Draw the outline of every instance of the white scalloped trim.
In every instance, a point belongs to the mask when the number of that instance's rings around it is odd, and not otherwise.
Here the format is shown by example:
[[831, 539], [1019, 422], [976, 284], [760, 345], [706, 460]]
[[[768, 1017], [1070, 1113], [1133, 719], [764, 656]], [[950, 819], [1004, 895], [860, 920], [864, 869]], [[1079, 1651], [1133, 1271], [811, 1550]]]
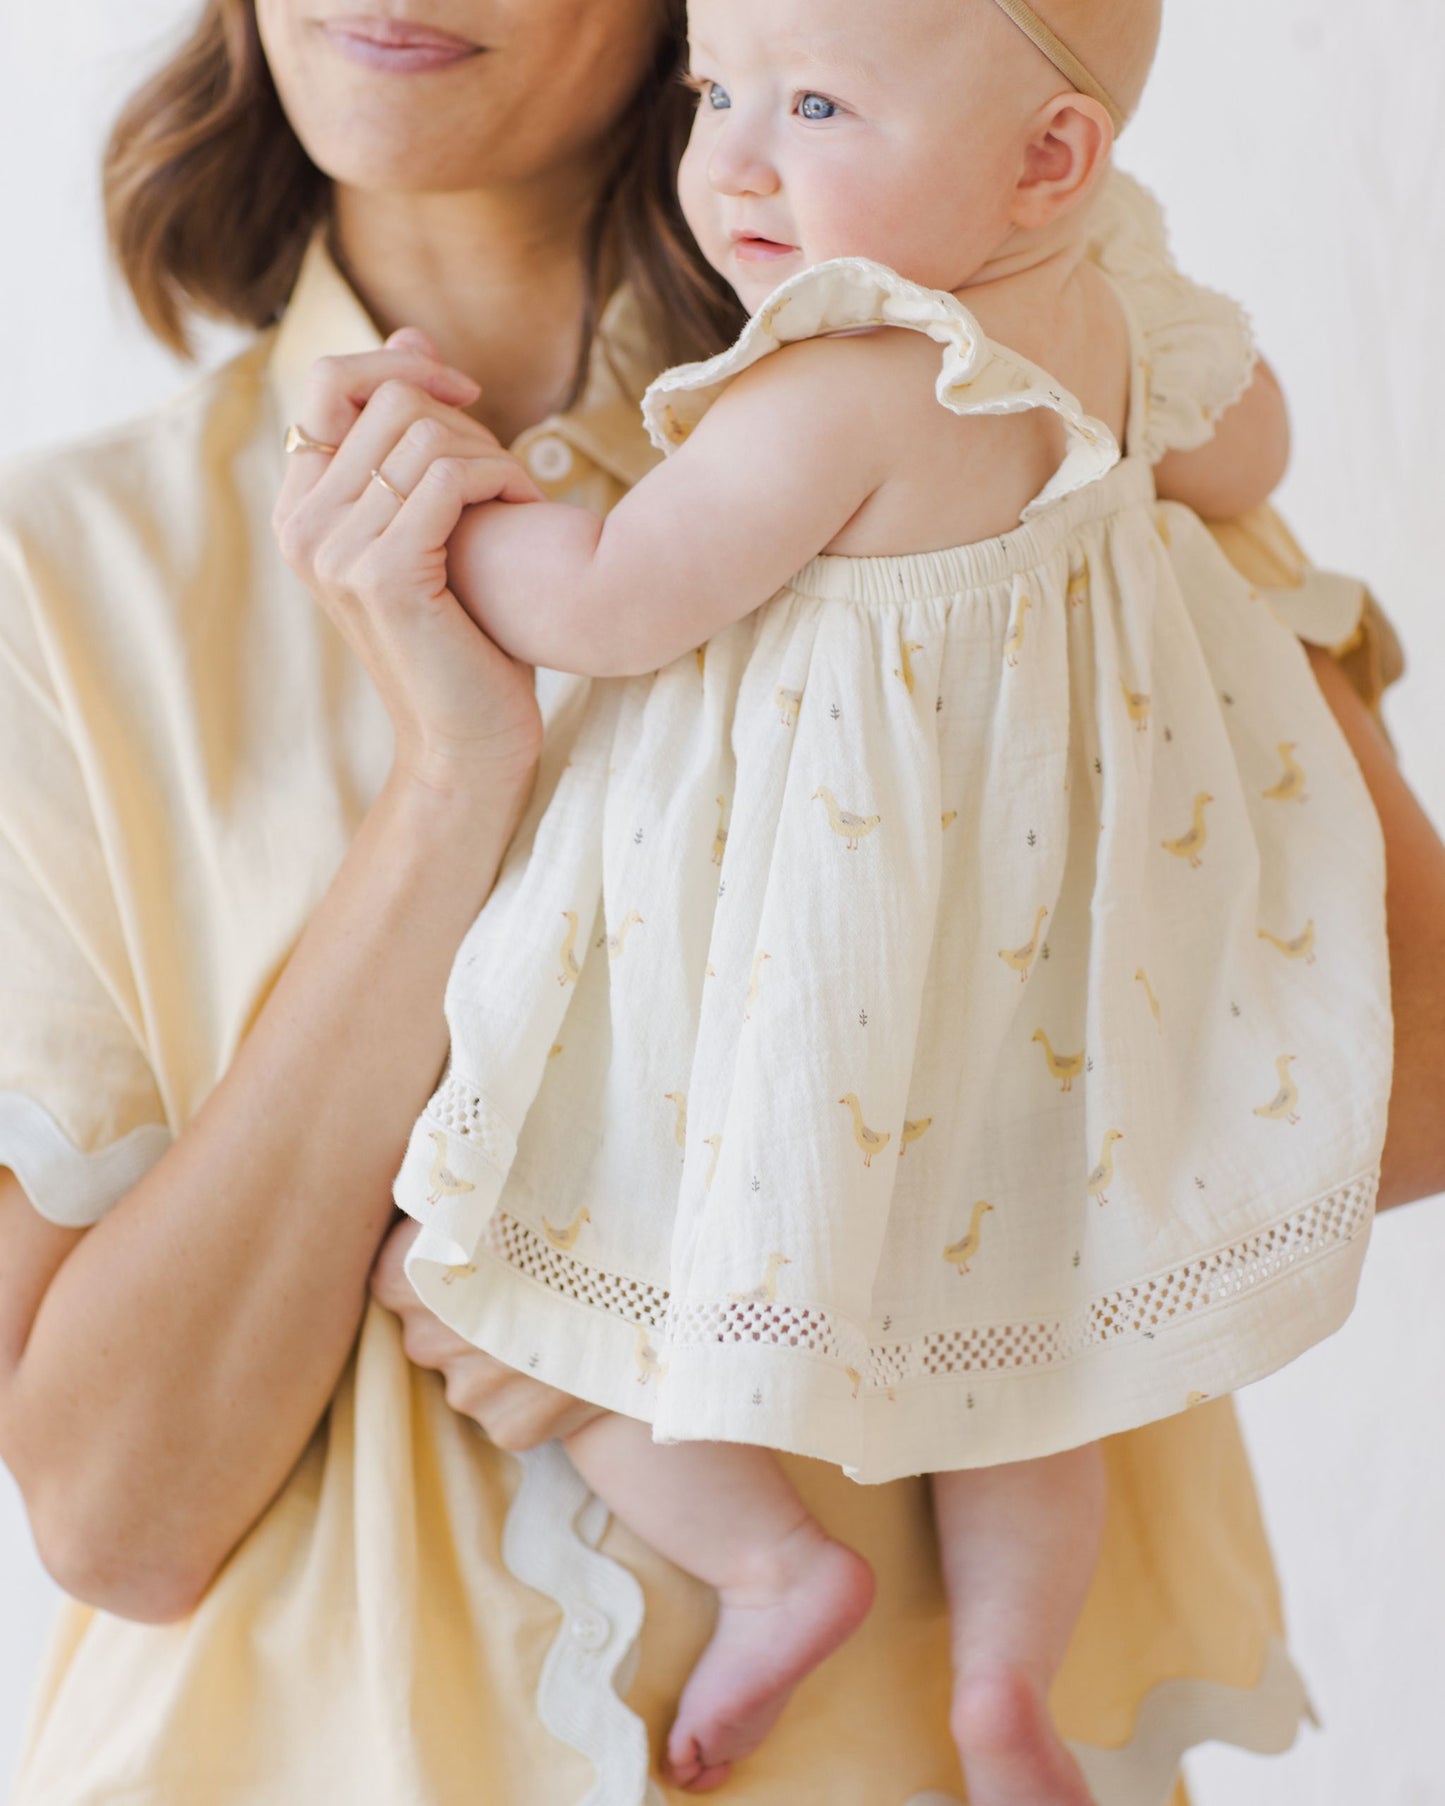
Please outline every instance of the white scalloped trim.
[[1169, 248], [1163, 210], [1155, 196], [1135, 178], [1116, 168], [1098, 196], [1091, 226], [1091, 256], [1118, 287], [1143, 336], [1149, 366], [1148, 401], [1140, 442], [1129, 445], [1129, 453], [1156, 464], [1169, 450], [1195, 450], [1212, 439], [1219, 417], [1243, 398], [1253, 381], [1260, 355], [1248, 314], [1233, 298], [1193, 282], [1178, 270]]
[[749, 321], [733, 346], [710, 360], [670, 368], [652, 382], [643, 399], [643, 417], [654, 445], [665, 454], [682, 445], [730, 379], [786, 344], [870, 326], [892, 326], [923, 332], [944, 349], [936, 391], [940, 403], [959, 415], [1000, 415], [1042, 408], [1058, 414], [1069, 436], [1066, 457], [1044, 490], [1021, 512], [1023, 520], [1107, 473], [1120, 459], [1120, 447], [1106, 424], [1085, 413], [1079, 401], [1037, 365], [990, 341], [973, 315], [954, 295], [914, 284], [883, 264], [852, 256], [820, 263], [784, 282]]
[[119, 1140], [87, 1154], [72, 1142], [53, 1115], [34, 1099], [16, 1090], [0, 1093], [0, 1164], [13, 1169], [38, 1212], [61, 1227], [83, 1228], [92, 1226], [156, 1164], [175, 1138], [164, 1124], [144, 1124]]
[[1281, 1640], [1271, 1639], [1260, 1681], [1252, 1688], [1236, 1688], [1198, 1678], [1183, 1678], [1160, 1684], [1147, 1695], [1140, 1708], [1131, 1740], [1123, 1748], [1103, 1750], [1074, 1742], [1070, 1746], [1098, 1800], [1110, 1806], [1165, 1806], [1172, 1794], [1185, 1753], [1205, 1742], [1223, 1742], [1259, 1755], [1280, 1755], [1294, 1744], [1302, 1721], [1318, 1722], [1302, 1680]]
[[[661, 1806], [661, 1796], [650, 1777], [647, 1728], [621, 1697], [643, 1625], [643, 1591], [629, 1570], [597, 1550], [608, 1516], [555, 1442], [520, 1456], [524, 1475], [508, 1512], [501, 1553], [512, 1576], [553, 1600], [563, 1613], [561, 1626], [545, 1660], [537, 1698], [538, 1717], [554, 1735], [592, 1762], [597, 1778], [578, 1806]], [[1160, 1683], [1146, 1695], [1138, 1711], [1133, 1736], [1120, 1748], [1103, 1749], [1075, 1741], [1070, 1746], [1101, 1806], [1167, 1806], [1185, 1753], [1204, 1742], [1225, 1742], [1258, 1754], [1279, 1754], [1293, 1745], [1302, 1719], [1316, 1721], [1304, 1685], [1282, 1641], [1271, 1639], [1260, 1680], [1250, 1689], [1189, 1677]], [[964, 1806], [955, 1796], [932, 1792], [913, 1796], [900, 1806]]]
[[644, 1619], [642, 1587], [628, 1569], [595, 1549], [609, 1518], [555, 1442], [520, 1455], [524, 1474], [506, 1518], [502, 1547], [503, 1562], [514, 1577], [552, 1599], [562, 1610], [563, 1622], [544, 1662], [537, 1698], [538, 1717], [552, 1734], [592, 1762], [597, 1780], [577, 1806], [663, 1806], [649, 1778], [649, 1743], [645, 1724], [619, 1697]]
[[[1259, 1755], [1279, 1755], [1294, 1744], [1302, 1720], [1317, 1722], [1301, 1679], [1282, 1642], [1271, 1639], [1261, 1680], [1250, 1690], [1192, 1677], [1161, 1683], [1148, 1694], [1140, 1708], [1133, 1738], [1119, 1749], [1101, 1749], [1072, 1740], [1070, 1748], [1100, 1806], [1167, 1806], [1173, 1797], [1183, 1758], [1190, 1750], [1206, 1742], [1223, 1742]], [[966, 1806], [957, 1796], [930, 1792], [912, 1797], [904, 1806]]]

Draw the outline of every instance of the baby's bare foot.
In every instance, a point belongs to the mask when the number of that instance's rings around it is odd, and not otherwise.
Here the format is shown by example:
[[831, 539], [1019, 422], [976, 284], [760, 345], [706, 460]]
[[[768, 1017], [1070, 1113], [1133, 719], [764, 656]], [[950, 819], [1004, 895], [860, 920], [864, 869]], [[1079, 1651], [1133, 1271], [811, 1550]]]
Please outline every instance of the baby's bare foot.
[[666, 1750], [667, 1777], [676, 1785], [701, 1794], [723, 1784], [733, 1763], [751, 1753], [769, 1732], [798, 1683], [853, 1634], [871, 1606], [874, 1588], [872, 1571], [860, 1555], [827, 1537], [811, 1519], [791, 1534], [755, 1584], [721, 1589], [716, 1630], [684, 1690]]
[[961, 1676], [955, 1688], [951, 1727], [961, 1755], [971, 1806], [1097, 1806], [1082, 1774], [1054, 1727], [1040, 1685], [1022, 1668], [1000, 1665], [973, 1667]]

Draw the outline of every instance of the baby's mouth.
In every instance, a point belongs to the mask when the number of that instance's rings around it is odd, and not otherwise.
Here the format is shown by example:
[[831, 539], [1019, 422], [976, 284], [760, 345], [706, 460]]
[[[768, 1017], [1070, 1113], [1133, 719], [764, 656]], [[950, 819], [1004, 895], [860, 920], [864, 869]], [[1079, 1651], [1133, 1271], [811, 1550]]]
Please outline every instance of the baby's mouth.
[[753, 234], [736, 232], [733, 236], [733, 252], [740, 260], [747, 262], [768, 262], [788, 257], [796, 254], [799, 247]]

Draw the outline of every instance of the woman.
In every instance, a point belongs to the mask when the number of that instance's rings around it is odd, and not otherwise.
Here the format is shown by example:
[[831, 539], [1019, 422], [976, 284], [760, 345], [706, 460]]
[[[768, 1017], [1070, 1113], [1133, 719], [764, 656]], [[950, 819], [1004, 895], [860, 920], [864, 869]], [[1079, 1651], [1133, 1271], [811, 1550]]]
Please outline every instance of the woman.
[[[325, 615], [283, 567], [268, 530], [287, 422], [333, 430], [307, 409], [313, 358], [355, 356], [320, 379], [352, 409], [383, 374], [408, 375], [436, 407], [467, 406], [556, 493], [613, 501], [646, 464], [633, 405], [644, 378], [710, 325], [709, 300], [647, 251], [677, 230], [665, 202], [677, 104], [668, 80], [678, 9], [649, 0], [451, 0], [439, 32], [344, 16], [317, 0], [213, 0], [194, 39], [120, 124], [108, 174], [116, 246], [149, 319], [174, 342], [192, 304], [275, 329], [223, 371], [140, 425], [8, 474], [0, 538], [0, 1156], [0, 1453], [17, 1475], [46, 1564], [71, 1594], [41, 1686], [17, 1803], [170, 1802], [642, 1802], [648, 1749], [707, 1630], [706, 1599], [614, 1527], [606, 1535], [544, 1449], [521, 1472], [508, 1455], [574, 1421], [575, 1407], [454, 1342], [404, 1288], [389, 1188], [407, 1132], [446, 1055], [441, 996], [453, 949], [487, 891], [531, 786], [541, 725], [530, 676], [500, 657], [455, 606], [373, 605], [324, 582]], [[1105, 1806], [1167, 1799], [1183, 1747], [1210, 1736], [1281, 1748], [1303, 1709], [1230, 1406], [1225, 1402], [1112, 1444], [1110, 1541], [1057, 1704]], [[797, 1464], [809, 1501], [875, 1563], [881, 1595], [867, 1634], [821, 1673], [730, 1792], [752, 1806], [795, 1802], [819, 1776], [837, 1806], [890, 1806], [960, 1793], [947, 1730], [944, 1614], [919, 1485], [864, 1490]], [[1445, 863], [1350, 688], [1326, 660], [1320, 676], [1359, 747], [1387, 820], [1399, 978], [1422, 998], [1401, 1032], [1440, 1052], [1438, 932]], [[1440, 1188], [1445, 1150], [1430, 1140], [1432, 1059], [1408, 1060], [1387, 1184], [1395, 1201]], [[421, 341], [378, 334], [418, 324], [483, 390], [441, 380]], [[321, 1260], [340, 1281], [320, 1304], [307, 1278]]]

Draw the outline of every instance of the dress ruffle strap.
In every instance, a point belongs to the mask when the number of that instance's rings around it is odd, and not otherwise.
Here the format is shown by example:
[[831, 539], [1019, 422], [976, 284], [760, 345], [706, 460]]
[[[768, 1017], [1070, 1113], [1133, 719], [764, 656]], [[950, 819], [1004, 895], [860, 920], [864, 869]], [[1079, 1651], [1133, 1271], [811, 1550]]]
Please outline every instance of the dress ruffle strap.
[[1066, 428], [1069, 449], [1050, 482], [1022, 512], [1023, 520], [1108, 473], [1120, 460], [1119, 445], [1108, 427], [1085, 412], [1077, 399], [1036, 365], [989, 340], [974, 316], [954, 295], [912, 283], [884, 265], [863, 258], [840, 258], [812, 267], [783, 283], [750, 321], [733, 347], [709, 360], [676, 367], [656, 378], [643, 399], [644, 419], [654, 444], [665, 453], [678, 449], [731, 380], [785, 344], [874, 327], [904, 328], [924, 333], [942, 347], [942, 365], [935, 390], [940, 403], [959, 415], [1003, 415], [1041, 408], [1057, 413]]
[[1120, 291], [1138, 329], [1146, 360], [1146, 405], [1129, 450], [1154, 465], [1170, 451], [1196, 449], [1212, 439], [1219, 417], [1243, 397], [1253, 380], [1259, 355], [1247, 313], [1229, 297], [1193, 282], [1179, 271], [1169, 250], [1163, 212], [1155, 197], [1133, 178], [1116, 169], [1098, 197], [1091, 225], [1091, 256]]

